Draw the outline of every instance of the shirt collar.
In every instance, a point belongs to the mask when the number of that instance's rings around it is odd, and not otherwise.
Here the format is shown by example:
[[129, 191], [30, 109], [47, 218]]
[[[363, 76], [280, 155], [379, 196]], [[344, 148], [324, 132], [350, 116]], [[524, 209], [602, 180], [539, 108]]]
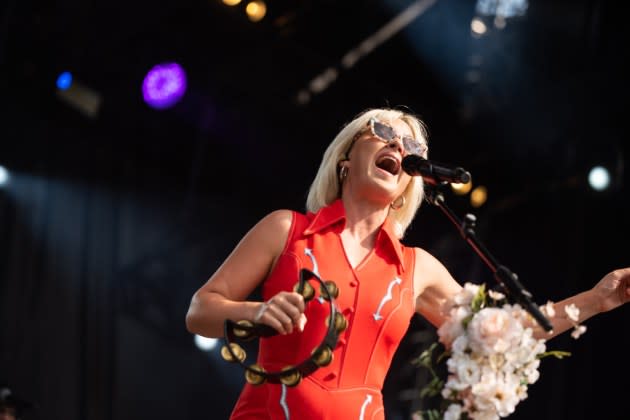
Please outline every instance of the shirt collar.
[[[327, 206], [322, 208], [315, 213], [310, 212], [308, 215], [311, 219], [310, 223], [304, 231], [304, 235], [311, 235], [324, 229], [332, 226], [338, 224], [339, 231], [344, 228], [346, 219], [345, 216], [345, 211], [342, 200], [339, 198]], [[386, 219], [377, 235], [376, 245], [381, 247], [381, 241], [390, 247], [398, 261], [398, 266], [400, 270], [404, 271], [403, 246], [395, 234], [393, 223], [389, 218]]]

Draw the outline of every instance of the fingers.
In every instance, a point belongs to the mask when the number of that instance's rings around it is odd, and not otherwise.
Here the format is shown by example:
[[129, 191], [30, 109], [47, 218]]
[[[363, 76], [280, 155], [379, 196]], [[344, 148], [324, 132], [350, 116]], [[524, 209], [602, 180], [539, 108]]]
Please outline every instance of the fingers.
[[[294, 317], [294, 312], [298, 312], [296, 308], [290, 307], [284, 303], [277, 302], [273, 299], [269, 301], [267, 312], [271, 317], [272, 326], [282, 334], [288, 334], [293, 331], [294, 323], [293, 319]], [[299, 314], [295, 316], [299, 318]]]
[[303, 298], [300, 294], [293, 292], [280, 292], [266, 302], [261, 304], [254, 318], [254, 322], [266, 324], [277, 330], [280, 334], [290, 334], [296, 326], [301, 332], [307, 319], [303, 313], [305, 306]]
[[[304, 313], [301, 313], [298, 321], [298, 325], [297, 325], [300, 331], [304, 331], [304, 327], [307, 321], [307, 319]], [[629, 292], [630, 294], [630, 290], [629, 288]]]

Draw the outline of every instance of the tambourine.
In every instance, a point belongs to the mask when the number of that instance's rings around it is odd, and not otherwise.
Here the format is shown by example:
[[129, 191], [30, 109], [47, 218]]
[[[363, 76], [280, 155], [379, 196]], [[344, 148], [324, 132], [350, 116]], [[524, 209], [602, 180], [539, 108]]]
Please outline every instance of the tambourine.
[[311, 356], [297, 365], [289, 365], [278, 371], [268, 372], [261, 366], [255, 363], [249, 366], [244, 363], [246, 352], [241, 346], [233, 341], [237, 339], [247, 341], [257, 337], [269, 337], [279, 334], [276, 330], [264, 324], [256, 324], [247, 320], [243, 320], [236, 322], [229, 320], [224, 321], [224, 338], [225, 344], [221, 350], [221, 355], [226, 361], [240, 364], [245, 370], [245, 378], [249, 384], [258, 385], [268, 382], [273, 383], [280, 383], [290, 386], [295, 386], [300, 383], [301, 379], [321, 367], [329, 365], [333, 359], [333, 351], [337, 344], [339, 335], [347, 328], [347, 321], [344, 317], [336, 308], [334, 300], [338, 297], [339, 289], [333, 281], [323, 281], [318, 275], [307, 269], [301, 269], [298, 283], [294, 286], [294, 291], [302, 295], [306, 303], [315, 297], [315, 290], [308, 281], [314, 278], [320, 283], [320, 297], [328, 301], [330, 309], [329, 315], [326, 320], [327, 331], [321, 343], [311, 352]]

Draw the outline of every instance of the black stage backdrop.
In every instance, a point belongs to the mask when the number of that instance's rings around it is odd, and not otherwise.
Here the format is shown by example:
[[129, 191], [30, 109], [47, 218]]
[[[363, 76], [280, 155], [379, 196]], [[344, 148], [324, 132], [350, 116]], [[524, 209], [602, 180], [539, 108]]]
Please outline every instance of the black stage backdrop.
[[[67, 1], [53, 4], [11, 1], [2, 8], [0, 135], [0, 163], [10, 171], [10, 182], [0, 188], [0, 382], [8, 383], [17, 394], [37, 404], [23, 420], [226, 419], [244, 382], [243, 372], [214, 352], [199, 351], [183, 323], [192, 293], [210, 276], [250, 226], [276, 207], [303, 210], [306, 194], [325, 148], [342, 125], [365, 107], [405, 104], [424, 118], [430, 129], [431, 156], [438, 161], [459, 163], [472, 173], [474, 183], [488, 186], [490, 200], [481, 208], [472, 208], [465, 197], [447, 194], [447, 202], [457, 214], [475, 213], [479, 238], [498, 259], [517, 274], [539, 304], [588, 289], [610, 269], [628, 265], [629, 209], [628, 176], [624, 170], [628, 154], [625, 59], [627, 32], [623, 13], [603, 1], [531, 2], [527, 17], [511, 20], [503, 33], [495, 29], [485, 41], [469, 38], [475, 2], [437, 1], [405, 31], [389, 40], [307, 103], [296, 104], [295, 93], [411, 2], [379, 1], [340, 2], [330, 1], [292, 2], [301, 6], [281, 22], [255, 27], [236, 12], [229, 14], [220, 2], [117, 3]], [[587, 321], [588, 332], [577, 341], [564, 334], [547, 345], [574, 353], [565, 360], [543, 359], [540, 380], [529, 389], [529, 397], [519, 405], [512, 419], [627, 419], [628, 306]], [[404, 241], [425, 248], [440, 258], [459, 281], [494, 282], [491, 274], [440, 211], [425, 202]], [[435, 337], [435, 329], [415, 317], [395, 358], [384, 389], [388, 420], [408, 419], [421, 404], [418, 388], [427, 377], [409, 364]], [[154, 62], [179, 59], [188, 69], [189, 88], [181, 103], [160, 112], [145, 105], [140, 94], [141, 79]], [[78, 80], [103, 95], [99, 114], [90, 118], [60, 99], [53, 85], [58, 72], [73, 69]], [[587, 166], [600, 161], [613, 164], [613, 190], [599, 195], [590, 190], [585, 183]], [[471, 60], [480, 69], [466, 80]]]

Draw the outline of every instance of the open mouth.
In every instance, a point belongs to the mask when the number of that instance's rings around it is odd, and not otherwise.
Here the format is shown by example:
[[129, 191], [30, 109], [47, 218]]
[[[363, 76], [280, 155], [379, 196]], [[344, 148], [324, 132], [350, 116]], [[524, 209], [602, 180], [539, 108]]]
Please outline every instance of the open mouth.
[[381, 169], [386, 171], [393, 175], [398, 175], [401, 169], [401, 165], [399, 161], [393, 157], [387, 155], [380, 158], [376, 161], [376, 166]]

